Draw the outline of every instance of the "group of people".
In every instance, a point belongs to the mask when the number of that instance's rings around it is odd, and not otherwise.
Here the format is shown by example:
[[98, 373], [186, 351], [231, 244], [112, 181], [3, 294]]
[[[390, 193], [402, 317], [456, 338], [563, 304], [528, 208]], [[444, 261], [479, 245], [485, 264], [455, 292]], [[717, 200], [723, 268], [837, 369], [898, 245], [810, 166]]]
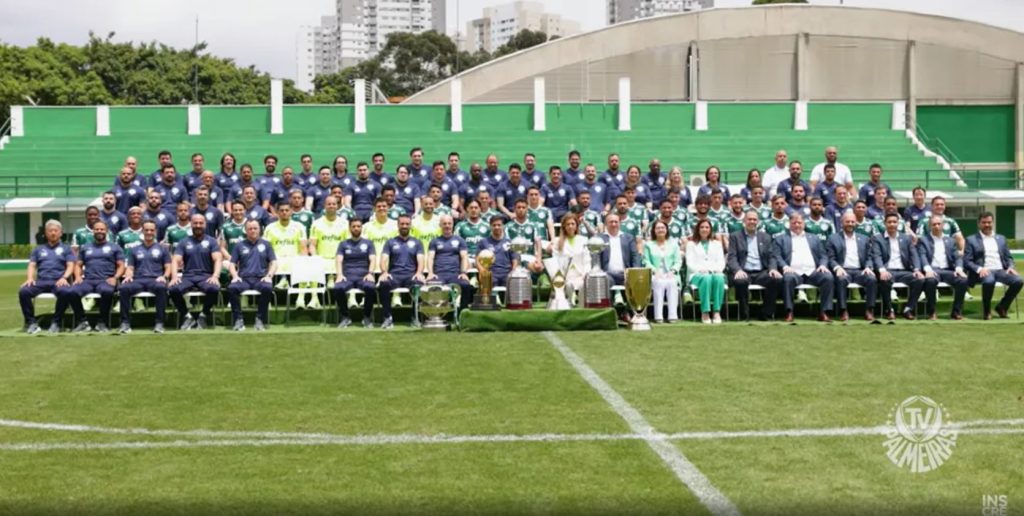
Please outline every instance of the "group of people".
[[[749, 293], [753, 284], [763, 293], [761, 319], [772, 318], [781, 296], [787, 322], [793, 319], [794, 305], [809, 285], [819, 289], [820, 321], [847, 320], [849, 291], [863, 289], [866, 319], [875, 320], [875, 298], [882, 300], [881, 318], [896, 318], [889, 291], [896, 285], [910, 289], [902, 317], [915, 319], [917, 298], [924, 292], [927, 318], [935, 319], [936, 288], [948, 285], [955, 291], [951, 318], [960, 320], [966, 288], [981, 283], [984, 318], [991, 318], [993, 290], [998, 281], [1007, 291], [993, 311], [1003, 318], [1022, 285], [1003, 237], [994, 233], [991, 213], [981, 214], [978, 234], [965, 238], [955, 220], [945, 215], [945, 199], [914, 188], [913, 203], [901, 210], [877, 163], [868, 168], [869, 179], [857, 189], [849, 168], [838, 161], [838, 150], [831, 146], [806, 182], [801, 163], [780, 150], [771, 169], [751, 169], [743, 186], [733, 194], [716, 166], [706, 168], [701, 186], [691, 190], [678, 166], [664, 174], [659, 159], [650, 159], [646, 173], [634, 164], [622, 169], [618, 154], [609, 154], [604, 172], [572, 150], [565, 168], [556, 165], [542, 171], [531, 153], [502, 170], [495, 154], [462, 170], [458, 152], [427, 165], [421, 148], [411, 149], [409, 162], [388, 173], [381, 152], [356, 165], [353, 175], [343, 155], [314, 172], [312, 156], [301, 155], [299, 171], [287, 166], [277, 173], [278, 157], [266, 155], [261, 176], [226, 152], [215, 175], [201, 153], [190, 156], [191, 171], [180, 175], [168, 151], [158, 153], [159, 168], [147, 177], [138, 173], [138, 159], [129, 156], [100, 205], [86, 209], [86, 225], [73, 233], [71, 245], [63, 243], [63, 228], [57, 220], [45, 223], [46, 242], [34, 250], [20, 297], [27, 332], [38, 332], [32, 301], [39, 293], [52, 293], [58, 298], [52, 332], [69, 306], [75, 314], [74, 331], [105, 331], [115, 291], [120, 291], [121, 332], [129, 332], [133, 296], [154, 297], [157, 332], [162, 332], [168, 297], [178, 312], [183, 330], [208, 327], [221, 288], [231, 303], [234, 329], [244, 330], [240, 300], [245, 291], [257, 295], [256, 330], [265, 329], [276, 278], [289, 275], [295, 263], [320, 263], [328, 277], [342, 328], [351, 324], [346, 308], [353, 292], [362, 291], [363, 326], [373, 327], [372, 310], [378, 300], [384, 312], [383, 327], [392, 327], [392, 292], [434, 281], [459, 286], [463, 307], [473, 298], [475, 257], [483, 249], [494, 250], [493, 281], [499, 287], [520, 263], [540, 282], [550, 259], [564, 272], [569, 291], [579, 291], [592, 264], [586, 240], [596, 235], [610, 243], [600, 255], [600, 267], [619, 285], [627, 268], [651, 267], [655, 322], [678, 320], [680, 296], [698, 295], [703, 323], [719, 324], [726, 288], [735, 288], [741, 319], [749, 319]], [[93, 329], [85, 317], [83, 300], [99, 298], [99, 321]], [[319, 309], [320, 298], [299, 296], [295, 304]], [[192, 291], [202, 295], [201, 307], [193, 312], [186, 301]], [[528, 251], [519, 255], [510, 242], [525, 239]]]

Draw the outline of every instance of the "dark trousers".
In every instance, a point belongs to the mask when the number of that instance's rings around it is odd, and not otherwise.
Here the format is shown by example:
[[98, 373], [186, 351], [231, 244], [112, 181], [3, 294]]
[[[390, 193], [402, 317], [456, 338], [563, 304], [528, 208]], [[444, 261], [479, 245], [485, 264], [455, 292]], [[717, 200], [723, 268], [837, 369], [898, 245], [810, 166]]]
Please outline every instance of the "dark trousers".
[[120, 294], [120, 311], [122, 323], [129, 322], [133, 301], [132, 296], [144, 292], [153, 294], [155, 297], [155, 323], [163, 323], [165, 319], [168, 296], [168, 290], [166, 281], [157, 282], [155, 278], [146, 279], [136, 278], [132, 282], [126, 283], [122, 283], [119, 290]]
[[347, 312], [345, 304], [348, 292], [353, 289], [358, 289], [364, 292], [363, 313], [363, 317], [368, 318], [372, 316], [373, 307], [376, 301], [377, 293], [376, 288], [373, 282], [364, 280], [361, 278], [356, 280], [347, 279], [346, 281], [336, 283], [332, 290], [340, 315], [344, 316]]
[[923, 287], [926, 298], [926, 311], [928, 315], [934, 314], [936, 310], [936, 296], [938, 284], [940, 282], [946, 283], [952, 286], [954, 293], [954, 300], [951, 312], [954, 314], [962, 314], [963, 304], [968, 285], [967, 277], [959, 277], [955, 275], [955, 271], [951, 269], [934, 269], [935, 278], [925, 278]]
[[830, 272], [823, 272], [815, 270], [812, 274], [801, 275], [796, 273], [785, 273], [782, 280], [783, 300], [785, 309], [790, 312], [794, 310], [794, 299], [796, 287], [801, 284], [809, 284], [818, 288], [821, 302], [820, 311], [823, 313], [831, 311], [833, 302], [834, 278]]
[[863, 269], [844, 268], [846, 275], [842, 277], [835, 276], [835, 283], [838, 308], [840, 311], [847, 310], [848, 302], [848, 288], [849, 284], [854, 283], [863, 287], [867, 310], [874, 310], [877, 294], [878, 283], [877, 276], [864, 274]]
[[1002, 310], [1008, 310], [1010, 305], [1024, 286], [1024, 280], [1019, 276], [1014, 276], [1001, 269], [997, 271], [992, 271], [987, 277], [978, 279], [982, 286], [982, 294], [983, 310], [986, 314], [991, 312], [991, 304], [994, 294], [995, 284], [998, 282], [1008, 286], [1006, 291], [996, 308]]
[[83, 280], [83, 282], [74, 286], [74, 293], [70, 299], [71, 307], [75, 315], [76, 321], [82, 321], [84, 318], [84, 310], [81, 300], [84, 296], [91, 294], [100, 294], [99, 307], [99, 313], [100, 321], [106, 324], [109, 319], [115, 287], [110, 285], [106, 280]]
[[213, 284], [207, 282], [209, 275], [201, 275], [199, 276], [187, 276], [183, 277], [181, 282], [169, 289], [170, 297], [176, 309], [181, 317], [184, 317], [190, 313], [184, 297], [184, 293], [194, 290], [201, 292], [205, 295], [203, 302], [202, 313], [206, 315], [208, 318], [212, 318], [212, 309], [216, 303], [220, 288], [219, 283]]
[[241, 296], [244, 291], [251, 290], [259, 291], [257, 302], [257, 317], [265, 323], [269, 323], [269, 318], [268, 314], [270, 301], [273, 294], [273, 286], [268, 282], [262, 281], [260, 277], [242, 277], [240, 281], [230, 283], [227, 288], [227, 292], [232, 311], [233, 321], [237, 321], [242, 319], [241, 301]]
[[611, 281], [610, 286], [624, 286], [624, 272], [608, 272], [607, 274]]
[[468, 281], [458, 278], [458, 274], [438, 274], [437, 277], [444, 283], [450, 285], [459, 285], [461, 294], [459, 308], [461, 310], [466, 309], [470, 304], [475, 293], [475, 289]]
[[749, 320], [749, 286], [753, 284], [763, 287], [762, 296], [762, 305], [760, 319], [770, 319], [774, 313], [778, 292], [782, 282], [781, 278], [774, 278], [770, 276], [769, 271], [763, 270], [755, 272], [745, 271], [748, 278], [736, 281], [734, 273], [729, 280], [735, 290], [739, 308], [739, 319], [744, 320]]
[[890, 270], [891, 278], [889, 281], [883, 281], [879, 279], [879, 290], [882, 303], [882, 314], [888, 314], [892, 309], [890, 292], [894, 283], [902, 283], [909, 286], [908, 300], [904, 311], [913, 312], [916, 307], [917, 301], [924, 287], [924, 279], [919, 279], [914, 277], [913, 272], [904, 270]]
[[56, 281], [43, 281], [37, 280], [34, 285], [22, 287], [19, 291], [19, 300], [24, 320], [25, 325], [37, 323], [34, 311], [34, 298], [38, 295], [44, 293], [51, 293], [56, 296], [55, 315], [54, 321], [59, 323], [68, 306], [73, 294], [73, 287], [70, 285], [66, 287], [56, 287]]
[[388, 280], [380, 282], [380, 295], [383, 312], [383, 316], [387, 318], [392, 316], [392, 291], [398, 288], [408, 288], [412, 294], [415, 306], [418, 293], [418, 289], [422, 284], [414, 280], [411, 274], [406, 276], [391, 276]]

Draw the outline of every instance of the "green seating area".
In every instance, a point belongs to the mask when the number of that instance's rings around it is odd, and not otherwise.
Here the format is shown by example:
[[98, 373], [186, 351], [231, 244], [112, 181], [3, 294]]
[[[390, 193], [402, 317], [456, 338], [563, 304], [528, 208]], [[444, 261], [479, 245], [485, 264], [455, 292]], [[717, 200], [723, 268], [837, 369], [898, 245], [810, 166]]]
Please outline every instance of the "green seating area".
[[645, 169], [648, 158], [659, 157], [665, 170], [674, 165], [682, 166], [688, 179], [714, 163], [724, 171], [727, 184], [742, 183], [748, 169], [770, 167], [776, 149], [787, 148], [790, 158], [804, 161], [806, 171], [822, 160], [826, 145], [838, 145], [842, 162], [850, 166], [858, 180], [866, 179], [867, 165], [877, 161], [885, 167], [886, 181], [900, 191], [920, 184], [937, 191], [958, 188], [934, 159], [924, 156], [901, 131], [890, 130], [891, 104], [811, 104], [808, 109], [808, 131], [793, 131], [794, 109], [793, 103], [756, 104], [726, 103], [708, 105], [708, 131], [694, 130], [694, 104], [633, 104], [631, 132], [619, 132], [617, 104], [547, 104], [545, 132], [533, 132], [533, 105], [526, 104], [464, 105], [462, 133], [449, 132], [451, 117], [449, 106], [368, 105], [365, 134], [353, 134], [353, 106], [284, 106], [284, 134], [269, 135], [270, 110], [269, 106], [205, 106], [201, 108], [201, 135], [187, 136], [187, 107], [110, 107], [110, 136], [96, 137], [96, 108], [24, 108], [25, 137], [14, 137], [0, 153], [0, 197], [88, 197], [97, 195], [110, 185], [127, 154], [138, 157], [140, 171], [147, 174], [156, 168], [156, 154], [163, 149], [170, 149], [181, 172], [189, 170], [188, 156], [195, 151], [205, 153], [208, 167], [216, 171], [220, 154], [230, 151], [243, 163], [253, 163], [260, 174], [262, 157], [270, 152], [279, 156], [281, 165], [297, 166], [300, 153], [312, 153], [316, 164], [329, 164], [337, 153], [347, 155], [351, 166], [379, 151], [387, 155], [389, 169], [407, 161], [410, 147], [424, 147], [426, 160], [444, 159], [450, 150], [461, 152], [463, 168], [493, 152], [499, 155], [503, 167], [522, 158], [525, 152], [536, 153], [539, 165], [565, 164], [567, 151], [576, 149], [603, 171], [608, 152], [620, 153], [623, 165], [638, 164]]

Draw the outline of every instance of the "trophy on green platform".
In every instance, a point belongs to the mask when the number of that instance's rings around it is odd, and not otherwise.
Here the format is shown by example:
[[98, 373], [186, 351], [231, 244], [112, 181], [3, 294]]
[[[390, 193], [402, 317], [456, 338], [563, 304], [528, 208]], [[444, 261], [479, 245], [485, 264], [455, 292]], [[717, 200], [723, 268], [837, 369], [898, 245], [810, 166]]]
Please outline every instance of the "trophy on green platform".
[[478, 268], [478, 289], [471, 307], [472, 310], [488, 311], [496, 311], [500, 309], [496, 301], [495, 296], [492, 291], [493, 283], [493, 275], [491, 269], [495, 259], [495, 255], [492, 249], [484, 249], [479, 252], [476, 257], [476, 261]]
[[627, 303], [634, 314], [631, 320], [630, 329], [637, 331], [650, 331], [651, 327], [645, 315], [652, 296], [652, 270], [647, 268], [627, 268], [624, 275], [625, 295]]

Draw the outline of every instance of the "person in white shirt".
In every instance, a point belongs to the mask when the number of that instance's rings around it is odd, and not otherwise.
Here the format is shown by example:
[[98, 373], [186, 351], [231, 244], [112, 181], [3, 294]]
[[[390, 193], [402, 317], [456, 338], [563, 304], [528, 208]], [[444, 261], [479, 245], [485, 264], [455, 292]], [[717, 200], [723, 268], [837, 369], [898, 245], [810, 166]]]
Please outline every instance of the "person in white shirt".
[[706, 219], [698, 222], [694, 229], [694, 235], [687, 241], [685, 254], [687, 262], [688, 283], [696, 286], [701, 305], [702, 322], [706, 324], [718, 324], [722, 322], [720, 312], [725, 289], [725, 277], [724, 272], [726, 264], [725, 254], [721, 241], [715, 237], [711, 222]]
[[994, 215], [987, 211], [980, 214], [978, 221], [979, 233], [967, 238], [964, 265], [970, 272], [970, 285], [981, 283], [982, 293], [983, 315], [985, 320], [992, 319], [991, 304], [997, 282], [1006, 285], [1005, 294], [995, 308], [1000, 318], [1007, 318], [1009, 307], [1021, 290], [1024, 283], [1015, 267], [1014, 261], [1009, 251], [1005, 237], [994, 232]]
[[789, 178], [788, 155], [786, 150], [779, 149], [775, 156], [775, 164], [771, 167], [765, 170], [761, 178], [761, 183], [765, 190], [765, 196], [770, 199], [776, 192], [776, 186], [781, 182]]
[[578, 221], [575, 215], [570, 213], [565, 215], [561, 221], [561, 233], [552, 246], [552, 260], [557, 260], [557, 268], [565, 273], [567, 299], [573, 302], [575, 292], [582, 289], [584, 277], [591, 267], [591, 256], [587, 246], [587, 238], [578, 234]]
[[916, 247], [925, 275], [924, 289], [929, 320], [936, 320], [936, 293], [939, 282], [948, 283], [954, 289], [954, 300], [950, 317], [954, 320], [963, 320], [962, 309], [967, 286], [967, 276], [963, 266], [963, 257], [957, 249], [953, 238], [943, 233], [943, 216], [934, 216], [922, 221], [921, 225], [929, 228], [928, 232], [919, 238]]
[[818, 320], [822, 322], [831, 322], [828, 312], [832, 310], [834, 285], [834, 278], [828, 267], [828, 257], [823, 244], [819, 238], [814, 235], [808, 235], [804, 230], [804, 217], [798, 211], [789, 216], [789, 230], [778, 235], [774, 241], [774, 268], [781, 271], [783, 275], [783, 284], [782, 289], [784, 305], [787, 313], [785, 322], [792, 323], [794, 316], [794, 300], [796, 287], [801, 284], [810, 284], [818, 288], [821, 300]]
[[868, 237], [856, 232], [857, 222], [854, 213], [848, 212], [841, 216], [842, 231], [832, 235], [827, 242], [827, 249], [829, 257], [829, 265], [836, 278], [836, 290], [841, 322], [849, 321], [849, 314], [847, 308], [849, 283], [855, 283], [863, 288], [865, 295], [865, 321], [874, 322], [874, 308], [877, 290], [877, 278], [872, 268], [871, 254], [873, 247]]
[[812, 192], [817, 184], [825, 180], [824, 168], [826, 164], [831, 164], [836, 167], [835, 182], [845, 186], [851, 193], [855, 190], [851, 171], [848, 166], [837, 161], [838, 157], [838, 150], [835, 146], [830, 146], [825, 149], [825, 162], [820, 163], [813, 168], [810, 180]]

